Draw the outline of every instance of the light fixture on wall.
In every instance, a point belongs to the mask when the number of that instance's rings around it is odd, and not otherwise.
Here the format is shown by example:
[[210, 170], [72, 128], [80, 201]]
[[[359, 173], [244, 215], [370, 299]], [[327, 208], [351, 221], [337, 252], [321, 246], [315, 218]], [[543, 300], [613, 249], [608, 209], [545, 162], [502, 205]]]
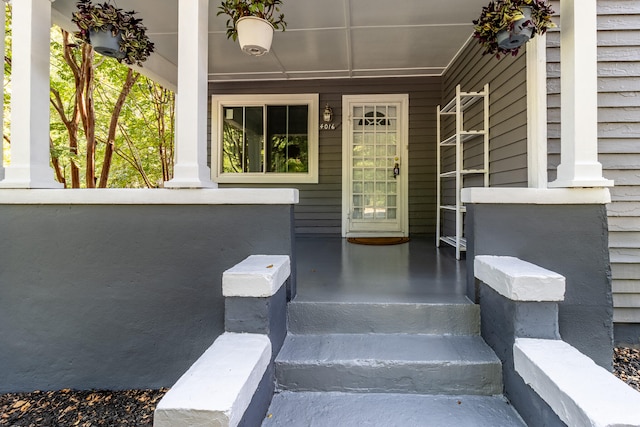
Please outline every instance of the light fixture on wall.
[[323, 120], [324, 122], [329, 123], [331, 122], [333, 118], [333, 114], [332, 110], [328, 104], [326, 104], [323, 114]]

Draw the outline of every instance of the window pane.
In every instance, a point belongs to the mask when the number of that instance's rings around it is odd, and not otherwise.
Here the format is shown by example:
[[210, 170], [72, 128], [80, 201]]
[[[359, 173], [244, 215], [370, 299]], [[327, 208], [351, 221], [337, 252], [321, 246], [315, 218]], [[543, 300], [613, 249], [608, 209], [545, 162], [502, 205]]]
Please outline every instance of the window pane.
[[263, 172], [263, 144], [264, 138], [263, 111], [263, 107], [246, 107], [245, 110], [245, 163], [244, 172]]
[[223, 114], [224, 119], [223, 130], [223, 148], [222, 171], [227, 173], [262, 172], [262, 152], [263, 130], [262, 107], [223, 107]]
[[308, 105], [295, 106], [267, 106], [267, 138], [268, 144], [266, 154], [269, 172], [286, 173], [308, 173]]

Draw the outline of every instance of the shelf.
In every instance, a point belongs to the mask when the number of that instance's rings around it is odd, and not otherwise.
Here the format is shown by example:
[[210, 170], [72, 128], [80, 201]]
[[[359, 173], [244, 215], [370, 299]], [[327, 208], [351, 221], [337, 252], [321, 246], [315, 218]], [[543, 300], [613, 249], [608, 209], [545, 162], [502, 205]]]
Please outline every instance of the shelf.
[[[459, 171], [460, 175], [485, 174], [486, 170], [484, 169], [466, 169]], [[440, 174], [441, 179], [442, 178], [451, 178], [456, 177], [457, 173], [455, 170], [453, 171], [445, 172]]]
[[[462, 143], [463, 143], [477, 136], [484, 136], [485, 131], [461, 131], [460, 134], [460, 139]], [[456, 146], [456, 134], [454, 134], [439, 143], [442, 146]]]
[[[440, 208], [441, 209], [445, 210], [456, 211], [456, 205], [441, 205]], [[465, 213], [466, 211], [466, 207], [464, 206], [460, 206], [460, 212]]]
[[[460, 102], [461, 110], [465, 110], [484, 98], [486, 92], [460, 92]], [[456, 99], [455, 97], [440, 110], [441, 114], [450, 113], [456, 113]]]
[[[443, 242], [454, 247], [456, 247], [456, 240], [455, 236], [441, 236], [440, 239]], [[460, 239], [460, 251], [466, 251], [466, 238], [462, 237]]]
[[[438, 105], [437, 112], [437, 130], [436, 141], [437, 175], [436, 244], [438, 248], [442, 242], [454, 247], [456, 251], [456, 259], [461, 259], [461, 252], [466, 251], [466, 240], [464, 236], [464, 216], [466, 209], [461, 200], [462, 189], [469, 184], [488, 186], [489, 166], [489, 84], [485, 84], [483, 90], [479, 92], [462, 92], [459, 84], [455, 89], [455, 97], [448, 102], [442, 109]], [[482, 112], [482, 124], [465, 127], [465, 116], [464, 111], [473, 107], [474, 118]], [[452, 119], [442, 120], [445, 115], [449, 117], [455, 116], [455, 131], [451, 135]], [[446, 215], [448, 220], [455, 215], [455, 224], [444, 224], [443, 219]], [[473, 161], [469, 155], [472, 149], [474, 153]], [[482, 176], [483, 184], [478, 182]], [[482, 154], [482, 160], [476, 159]], [[466, 179], [473, 175], [474, 179]], [[455, 192], [455, 200], [451, 192]], [[448, 236], [442, 235], [446, 231]], [[476, 152], [482, 149], [481, 154]]]

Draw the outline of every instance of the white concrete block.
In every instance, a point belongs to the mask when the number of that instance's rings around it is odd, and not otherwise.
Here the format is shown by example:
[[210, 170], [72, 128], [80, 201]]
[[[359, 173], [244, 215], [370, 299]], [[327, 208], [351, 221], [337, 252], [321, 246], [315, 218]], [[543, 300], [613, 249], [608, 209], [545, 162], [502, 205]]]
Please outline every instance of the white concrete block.
[[561, 340], [550, 340], [517, 338], [513, 347], [515, 370], [569, 427], [640, 427], [640, 394], [573, 347]]
[[514, 301], [563, 301], [565, 290], [565, 278], [561, 275], [525, 261], [512, 257], [490, 256], [475, 256], [474, 263], [474, 271], [475, 277], [482, 281], [500, 294]]
[[174, 385], [158, 404], [154, 414], [154, 427], [233, 427], [239, 424], [270, 362], [271, 354], [271, 344], [267, 335], [224, 333], [213, 344]]
[[252, 255], [247, 258], [235, 266], [225, 271], [222, 277], [222, 289], [224, 297], [269, 297], [274, 295], [285, 282], [291, 272], [289, 256], [284, 255]]
[[610, 192], [608, 188], [547, 188], [543, 189], [539, 188], [519, 188], [495, 187], [491, 188], [475, 187], [473, 188], [464, 188], [461, 192], [461, 199], [463, 203], [476, 204], [524, 204], [547, 205], [584, 204], [606, 204], [611, 202]]

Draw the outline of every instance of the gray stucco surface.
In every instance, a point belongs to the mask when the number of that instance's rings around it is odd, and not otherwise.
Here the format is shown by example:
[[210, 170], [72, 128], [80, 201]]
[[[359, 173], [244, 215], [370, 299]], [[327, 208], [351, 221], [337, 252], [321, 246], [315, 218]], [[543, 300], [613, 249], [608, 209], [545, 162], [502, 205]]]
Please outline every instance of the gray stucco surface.
[[612, 321], [613, 311], [611, 291], [611, 274], [609, 261], [607, 219], [605, 205], [531, 205], [476, 204], [467, 206], [466, 231], [468, 238], [467, 270], [468, 278], [468, 295], [472, 300], [477, 298], [472, 259], [477, 255], [494, 255], [513, 256], [558, 273], [566, 277], [566, 291], [564, 301], [559, 304], [559, 329], [562, 339], [593, 359], [598, 364], [608, 370], [612, 370], [613, 325]]
[[[557, 310], [554, 310], [551, 303], [544, 304], [540, 310], [532, 309], [536, 303], [517, 303], [509, 300], [501, 295], [482, 282], [479, 287], [479, 298], [481, 310], [482, 336], [501, 361], [504, 387], [506, 396], [528, 425], [532, 427], [543, 426], [548, 427], [565, 425], [548, 405], [540, 397], [532, 388], [527, 385], [515, 370], [513, 356], [513, 346], [516, 337], [558, 339], [557, 328]], [[544, 326], [535, 326], [537, 323]]]
[[269, 336], [272, 346], [273, 359], [277, 355], [281, 348], [287, 333], [287, 309], [286, 290], [283, 285], [272, 297], [264, 298], [232, 297], [225, 298], [225, 330], [229, 332], [265, 334]]
[[279, 254], [292, 256], [293, 267], [292, 205], [199, 205], [195, 206], [75, 205], [0, 205], [0, 234], [4, 242], [0, 262], [0, 392], [61, 389], [66, 388], [91, 389], [155, 388], [171, 386], [224, 330], [224, 300], [221, 294], [222, 272], [253, 254]]

